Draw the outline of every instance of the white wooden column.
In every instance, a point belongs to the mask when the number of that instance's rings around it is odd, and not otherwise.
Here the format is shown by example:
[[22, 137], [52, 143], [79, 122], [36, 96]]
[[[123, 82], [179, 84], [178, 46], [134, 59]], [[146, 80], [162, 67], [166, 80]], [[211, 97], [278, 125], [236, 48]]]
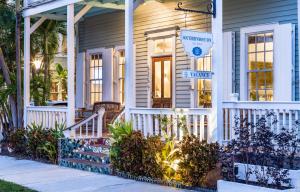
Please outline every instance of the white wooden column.
[[208, 138], [209, 142], [221, 141], [221, 137], [223, 132], [223, 116], [222, 107], [223, 89], [222, 85], [223, 77], [223, 21], [222, 23], [223, 17], [223, 12], [222, 8], [223, 4], [223, 0], [216, 0], [216, 18], [212, 18], [212, 30], [214, 42], [212, 52], [212, 63], [214, 75], [212, 81], [212, 112], [210, 118], [210, 124], [208, 132]]
[[75, 80], [74, 76], [75, 68], [75, 28], [74, 23], [75, 25], [74, 18], [74, 4], [71, 4], [67, 6], [67, 54], [67, 59], [68, 65], [67, 63], [68, 69], [68, 101], [67, 122], [67, 128], [75, 123], [75, 89], [74, 91], [75, 85]]
[[28, 126], [27, 125], [27, 108], [30, 104], [30, 63], [30, 22], [30, 17], [25, 17], [24, 20], [24, 127]]
[[130, 120], [130, 118], [129, 109], [134, 106], [135, 91], [134, 86], [134, 66], [134, 46], [133, 37], [134, 21], [134, 17], [133, 0], [125, 0], [125, 63], [125, 113], [125, 117], [126, 121]]

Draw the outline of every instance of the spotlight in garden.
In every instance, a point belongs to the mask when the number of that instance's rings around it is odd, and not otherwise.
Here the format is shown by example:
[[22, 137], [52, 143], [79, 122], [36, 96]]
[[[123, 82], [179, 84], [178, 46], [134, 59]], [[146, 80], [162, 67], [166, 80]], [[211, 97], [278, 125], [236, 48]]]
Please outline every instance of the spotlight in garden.
[[37, 58], [35, 59], [34, 59], [32, 63], [33, 63], [37, 71], [38, 70], [40, 69], [42, 64], [42, 60], [38, 58]]

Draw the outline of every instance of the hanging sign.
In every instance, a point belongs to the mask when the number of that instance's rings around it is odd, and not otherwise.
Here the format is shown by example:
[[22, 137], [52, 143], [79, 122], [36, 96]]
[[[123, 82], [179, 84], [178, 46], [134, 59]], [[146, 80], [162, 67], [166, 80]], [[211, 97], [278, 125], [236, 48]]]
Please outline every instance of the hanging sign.
[[185, 52], [191, 57], [197, 58], [201, 58], [208, 54], [213, 44], [213, 37], [211, 33], [200, 32], [189, 30], [181, 30], [181, 36], [180, 34], [181, 41], [184, 47]]
[[213, 73], [209, 71], [198, 71], [188, 70], [184, 70], [182, 73], [183, 78], [196, 79], [212, 79], [212, 75]]

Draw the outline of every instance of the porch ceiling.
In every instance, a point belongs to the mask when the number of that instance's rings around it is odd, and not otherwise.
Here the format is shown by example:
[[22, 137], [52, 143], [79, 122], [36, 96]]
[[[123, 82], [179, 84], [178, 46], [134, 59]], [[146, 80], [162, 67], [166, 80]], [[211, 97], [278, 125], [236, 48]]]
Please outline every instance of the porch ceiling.
[[[123, 10], [125, 7], [125, 0], [78, 0], [78, 1], [74, 3], [75, 13], [76, 15], [84, 6], [88, 5], [90, 5], [93, 7], [83, 16], [86, 17], [111, 12], [118, 10]], [[40, 13], [35, 14], [31, 14], [31, 16], [32, 17], [40, 17], [45, 16], [51, 19], [64, 20], [64, 17], [66, 20], [67, 12], [67, 6], [66, 4], [50, 10], [45, 11], [41, 11]], [[58, 2], [60, 0], [42, 0], [44, 1], [39, 1], [31, 4], [27, 7], [24, 10], [24, 16], [26, 16], [30, 15], [26, 12], [31, 10], [32, 9], [37, 9], [42, 6], [46, 6], [49, 4]]]

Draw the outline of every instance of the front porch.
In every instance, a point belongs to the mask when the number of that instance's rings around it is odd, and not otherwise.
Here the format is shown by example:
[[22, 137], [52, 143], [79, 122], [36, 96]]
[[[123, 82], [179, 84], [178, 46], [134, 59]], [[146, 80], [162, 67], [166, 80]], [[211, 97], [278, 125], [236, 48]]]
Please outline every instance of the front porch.
[[[188, 16], [174, 11], [176, 3], [154, 2], [157, 4], [151, 4], [147, 1], [106, 1], [108, 2], [76, 0], [65, 2], [57, 0], [39, 5], [29, 1], [24, 11], [25, 23], [25, 63], [24, 74], [25, 127], [32, 123], [43, 124], [43, 128], [52, 128], [56, 123], [65, 124], [68, 129], [66, 133], [67, 137], [84, 138], [98, 138], [103, 136], [103, 118], [105, 111], [101, 108], [91, 111], [87, 117], [76, 122], [76, 111], [83, 110], [90, 111], [95, 102], [114, 102], [119, 103], [126, 109], [115, 120], [123, 119], [133, 122], [134, 130], [141, 130], [144, 135], [162, 135], [164, 130], [169, 135], [175, 135], [179, 140], [183, 135], [183, 126], [191, 134], [196, 135], [200, 140], [217, 141], [221, 142], [231, 140], [234, 136], [234, 122], [236, 117], [256, 123], [258, 119], [265, 116], [269, 113], [274, 113], [279, 122], [272, 125], [275, 132], [279, 131], [282, 126], [292, 130], [299, 119], [300, 102], [286, 102], [277, 101], [271, 102], [262, 102], [240, 101], [235, 98], [230, 102], [230, 95], [236, 91], [233, 87], [232, 67], [229, 63], [233, 60], [231, 50], [233, 45], [226, 43], [234, 37], [232, 33], [223, 31], [223, 19], [222, 0], [217, 1], [216, 17], [193, 15]], [[31, 69], [30, 48], [30, 35], [46, 19], [59, 19], [67, 22], [68, 73], [67, 106], [32, 106], [30, 100], [30, 73]], [[214, 41], [211, 53], [200, 61], [188, 57], [184, 51], [179, 38], [180, 30], [187, 28], [213, 33]], [[157, 26], [155, 22], [151, 23], [142, 16], [148, 14], [154, 16], [148, 9], [158, 7], [167, 15], [170, 11], [178, 22], [170, 23], [161, 20], [161, 25]], [[197, 70], [208, 70], [213, 72], [212, 80], [208, 82], [182, 78], [182, 73], [184, 69]], [[113, 23], [98, 23], [100, 30], [92, 28], [99, 19], [90, 17], [99, 15]], [[125, 23], [124, 30], [112, 21], [109, 14], [118, 19], [124, 19]], [[167, 46], [161, 50], [156, 50], [156, 44], [170, 42], [170, 46]], [[203, 92], [204, 100], [208, 97], [210, 101], [200, 101], [199, 92]], [[35, 24], [31, 25], [30, 18], [38, 18]], [[167, 125], [161, 124], [162, 119], [171, 123]], [[112, 26], [117, 28], [112, 32], [108, 29]], [[93, 41], [100, 41], [99, 45], [93, 45]], [[120, 37], [113, 33], [120, 33], [125, 36]], [[108, 35], [112, 41], [102, 38]], [[92, 30], [101, 37], [93, 36]], [[242, 93], [243, 100], [247, 97]], [[196, 88], [203, 86], [200, 91]], [[114, 42], [119, 38], [120, 42]], [[157, 80], [156, 74], [160, 74]], [[155, 82], [159, 82], [157, 88]]]

